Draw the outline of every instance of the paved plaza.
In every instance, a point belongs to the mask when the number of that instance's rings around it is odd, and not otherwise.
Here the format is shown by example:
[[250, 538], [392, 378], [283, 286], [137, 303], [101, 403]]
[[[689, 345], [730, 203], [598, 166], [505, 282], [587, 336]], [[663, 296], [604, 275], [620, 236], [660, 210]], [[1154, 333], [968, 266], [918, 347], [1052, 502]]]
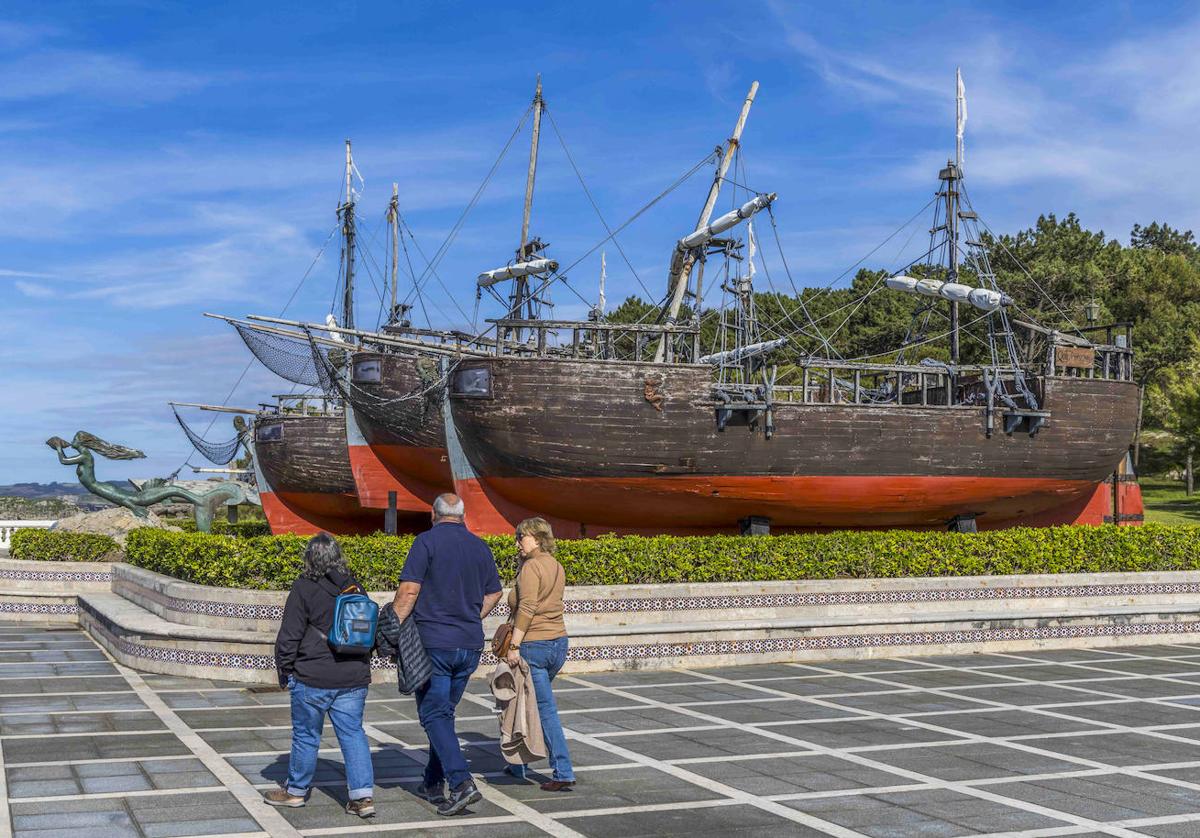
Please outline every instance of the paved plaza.
[[276, 810], [258, 802], [259, 793], [284, 779], [289, 738], [287, 695], [277, 690], [138, 673], [116, 665], [76, 627], [35, 627], [0, 623], [0, 746], [5, 787], [0, 834], [110, 836], [425, 834], [453, 836], [854, 836], [1200, 836], [1200, 646], [1170, 645], [1090, 650], [754, 666], [724, 669], [613, 673], [559, 678], [558, 697], [580, 780], [574, 792], [554, 794], [504, 776], [485, 684], [477, 682], [460, 708], [459, 730], [485, 799], [465, 816], [442, 820], [415, 793], [425, 752], [413, 702], [388, 685], [373, 686], [366, 718], [375, 753], [378, 818], [363, 822], [345, 815], [341, 760], [328, 727], [315, 790], [306, 809]]

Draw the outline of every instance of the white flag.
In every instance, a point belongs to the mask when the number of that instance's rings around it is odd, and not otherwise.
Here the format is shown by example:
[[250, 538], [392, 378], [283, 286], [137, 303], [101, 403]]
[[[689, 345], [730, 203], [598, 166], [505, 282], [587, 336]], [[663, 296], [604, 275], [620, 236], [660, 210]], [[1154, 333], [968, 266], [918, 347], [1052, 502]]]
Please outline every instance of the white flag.
[[606, 256], [604, 251], [602, 251], [601, 264], [601, 271], [599, 285], [598, 309], [600, 314], [604, 314], [606, 306], [605, 288], [606, 278]]
[[957, 88], [956, 117], [956, 163], [961, 168], [963, 161], [963, 145], [964, 129], [967, 118], [967, 110], [965, 98], [965, 90], [962, 78], [961, 68], [956, 68]]

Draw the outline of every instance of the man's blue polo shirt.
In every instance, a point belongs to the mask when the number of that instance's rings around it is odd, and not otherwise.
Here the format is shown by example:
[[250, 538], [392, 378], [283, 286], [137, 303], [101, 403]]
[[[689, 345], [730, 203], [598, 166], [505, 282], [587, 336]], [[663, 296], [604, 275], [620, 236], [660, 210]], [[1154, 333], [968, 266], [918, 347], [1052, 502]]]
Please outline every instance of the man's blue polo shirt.
[[484, 542], [469, 531], [461, 522], [441, 522], [417, 536], [408, 554], [399, 581], [421, 583], [421, 588], [413, 613], [422, 642], [426, 648], [445, 649], [483, 649], [484, 635], [480, 613], [484, 596], [500, 592], [502, 588], [493, 555]]

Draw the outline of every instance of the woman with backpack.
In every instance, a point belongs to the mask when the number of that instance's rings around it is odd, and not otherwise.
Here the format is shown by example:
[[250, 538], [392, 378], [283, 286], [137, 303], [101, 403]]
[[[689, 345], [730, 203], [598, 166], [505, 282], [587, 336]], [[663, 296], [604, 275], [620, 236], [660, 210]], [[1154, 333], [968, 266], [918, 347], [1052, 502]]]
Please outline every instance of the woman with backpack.
[[[568, 748], [559, 717], [551, 683], [565, 662], [569, 643], [563, 617], [564, 569], [555, 556], [556, 543], [551, 526], [545, 519], [535, 517], [522, 521], [515, 530], [519, 557], [517, 577], [508, 599], [512, 628], [507, 662], [515, 668], [523, 658], [528, 665], [536, 696], [539, 716], [553, 778], [539, 786], [544, 791], [571, 791], [576, 781]], [[526, 778], [527, 765], [508, 765], [505, 771], [519, 778]]]
[[[275, 655], [280, 686], [291, 692], [292, 743], [286, 785], [264, 793], [264, 801], [273, 806], [304, 807], [314, 777], [325, 715], [330, 717], [344, 760], [348, 791], [347, 813], [366, 818], [376, 815], [373, 800], [373, 771], [369, 743], [362, 726], [365, 704], [371, 678], [370, 655], [374, 632], [374, 617], [358, 620], [371, 605], [362, 601], [365, 592], [349, 572], [337, 542], [325, 532], [312, 537], [304, 552], [304, 569], [290, 590], [276, 642]], [[348, 629], [360, 630], [360, 638], [345, 637]]]

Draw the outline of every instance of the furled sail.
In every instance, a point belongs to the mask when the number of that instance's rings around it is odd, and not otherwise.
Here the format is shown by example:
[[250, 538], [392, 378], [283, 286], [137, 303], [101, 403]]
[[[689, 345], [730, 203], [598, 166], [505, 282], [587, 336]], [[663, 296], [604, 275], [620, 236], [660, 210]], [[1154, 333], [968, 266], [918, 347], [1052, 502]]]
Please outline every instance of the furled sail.
[[732, 228], [742, 221], [751, 217], [758, 212], [768, 207], [777, 198], [777, 193], [771, 193], [757, 196], [744, 204], [739, 208], [719, 217], [708, 225], [699, 229], [680, 240], [678, 245], [681, 250], [690, 250], [704, 245], [717, 235]]
[[555, 261], [548, 259], [536, 259], [480, 273], [477, 281], [480, 288], [488, 287], [505, 280], [531, 275], [547, 273], [556, 270], [559, 264]]
[[921, 279], [905, 276], [894, 276], [886, 279], [885, 284], [889, 289], [933, 297], [938, 297], [949, 301], [966, 303], [985, 312], [991, 312], [1012, 304], [1011, 298], [995, 290], [970, 286], [959, 283], [944, 282], [927, 278]]

